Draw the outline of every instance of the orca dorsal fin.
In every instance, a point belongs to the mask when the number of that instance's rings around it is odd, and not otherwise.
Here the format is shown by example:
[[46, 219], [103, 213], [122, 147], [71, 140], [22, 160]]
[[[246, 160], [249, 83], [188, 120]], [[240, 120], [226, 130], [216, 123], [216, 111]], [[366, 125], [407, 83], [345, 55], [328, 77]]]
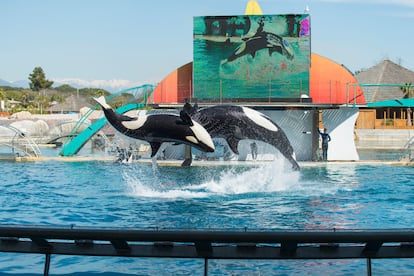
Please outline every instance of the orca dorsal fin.
[[195, 125], [194, 124], [190, 116], [187, 111], [183, 110], [181, 110], [180, 113], [180, 117], [183, 123], [183, 124], [191, 126]]
[[240, 139], [233, 137], [235, 136], [231, 136], [226, 139], [226, 140], [230, 148], [235, 154], [239, 154], [238, 149], [238, 144], [240, 140]]
[[159, 142], [150, 142], [151, 150], [151, 158], [155, 156], [157, 153], [161, 145], [161, 143]]

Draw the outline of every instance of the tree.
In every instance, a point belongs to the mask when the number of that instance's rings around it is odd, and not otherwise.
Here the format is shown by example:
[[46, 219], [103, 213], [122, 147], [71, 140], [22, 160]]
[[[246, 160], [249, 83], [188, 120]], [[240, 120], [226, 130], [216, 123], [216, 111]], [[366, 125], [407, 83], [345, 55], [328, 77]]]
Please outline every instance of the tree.
[[[403, 98], [412, 98], [414, 93], [414, 89], [411, 83], [405, 83], [405, 85], [401, 87], [400, 88], [404, 94]], [[411, 109], [409, 106], [407, 109], [407, 126], [412, 126], [411, 115], [412, 110]]]
[[37, 98], [36, 96], [36, 101], [38, 105], [38, 108], [40, 112], [40, 114], [43, 114], [43, 111], [45, 107], [47, 107], [50, 101], [50, 98], [44, 95], [40, 94], [38, 94]]
[[5, 108], [3, 100], [4, 99], [6, 95], [4, 90], [2, 89], [4, 88], [0, 88], [0, 102], [3, 102], [1, 106], [0, 107], [0, 111], [3, 111], [4, 106]]
[[54, 88], [55, 90], [63, 93], [76, 93], [77, 91], [77, 89], [67, 84], [64, 84], [60, 86]]
[[410, 83], [405, 83], [403, 87], [402, 85], [400, 88], [404, 94], [404, 98], [413, 98], [414, 94], [414, 88], [412, 84]]
[[47, 80], [44, 72], [42, 68], [40, 67], [35, 67], [33, 71], [29, 76], [30, 84], [29, 82], [30, 88], [31, 90], [36, 91], [40, 91], [41, 89], [45, 89], [49, 88], [53, 85], [53, 81], [51, 81]]
[[0, 88], [0, 100], [3, 100], [5, 98], [6, 94], [3, 88]]

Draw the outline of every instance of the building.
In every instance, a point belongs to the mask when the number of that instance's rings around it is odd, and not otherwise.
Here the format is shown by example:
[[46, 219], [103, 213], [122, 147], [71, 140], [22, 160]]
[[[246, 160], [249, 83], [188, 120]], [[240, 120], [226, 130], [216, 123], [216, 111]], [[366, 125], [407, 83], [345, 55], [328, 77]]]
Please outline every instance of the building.
[[356, 76], [359, 85], [363, 90], [368, 103], [368, 108], [361, 108], [356, 127], [358, 129], [414, 129], [412, 110], [414, 107], [414, 101], [412, 100], [414, 88], [412, 85], [414, 82], [414, 73], [398, 64], [387, 59], [368, 69], [363, 71]]
[[[296, 37], [305, 42], [303, 49], [310, 46], [310, 37], [306, 38], [310, 29], [308, 15], [287, 15], [280, 20], [285, 20], [287, 27], [284, 38], [279, 35], [269, 35], [270, 31], [263, 30], [263, 22], [256, 1], [250, 1], [246, 10], [249, 14], [249, 4], [253, 5], [255, 15], [249, 20], [243, 16], [213, 17], [196, 18], [194, 39], [202, 39], [202, 45], [208, 45], [201, 50], [206, 52], [200, 57], [200, 49], [195, 47], [195, 60], [180, 67], [173, 71], [158, 84], [148, 102], [162, 108], [180, 108], [187, 98], [193, 102], [198, 102], [199, 106], [226, 103], [230, 103], [249, 106], [271, 117], [286, 133], [294, 149], [298, 160], [318, 160], [319, 136], [317, 128], [327, 127], [332, 138], [328, 153], [328, 160], [359, 160], [354, 141], [354, 127], [358, 113], [358, 106], [366, 104], [364, 94], [353, 74], [344, 66], [318, 54], [309, 52], [300, 53], [306, 73], [300, 72], [295, 75], [282, 75], [282, 80], [273, 78], [274, 72], [282, 74], [296, 65], [288, 49], [273, 47], [281, 54], [282, 58], [272, 60], [276, 70], [269, 73], [262, 70], [265, 66], [244, 66], [258, 56], [257, 52], [246, 53], [242, 50], [248, 48], [249, 39], [255, 38], [259, 39], [265, 35], [285, 44], [295, 43]], [[241, 92], [242, 96], [228, 93], [226, 86], [228, 79], [222, 78], [223, 74], [229, 74], [233, 79], [240, 75], [249, 79], [259, 71], [268, 78], [254, 92]], [[221, 66], [217, 72], [213, 74], [211, 68], [201, 71], [202, 63], [209, 59], [208, 51], [212, 48], [216, 49], [222, 46], [227, 54], [231, 51], [230, 46], [235, 48], [233, 54], [221, 62], [213, 61]], [[241, 77], [242, 85], [227, 85], [236, 92], [242, 87], [251, 85], [251, 81], [246, 81]], [[234, 59], [241, 57], [239, 64], [245, 62], [238, 67], [232, 65], [225, 67], [221, 65], [231, 63]], [[273, 53], [264, 48], [263, 57], [273, 58]], [[282, 81], [289, 79], [288, 90], [285, 85], [276, 86]], [[241, 24], [248, 20], [248, 28]], [[281, 19], [276, 16], [273, 21], [277, 21]], [[208, 76], [203, 79], [205, 72]], [[215, 51], [213, 59], [217, 56]]]

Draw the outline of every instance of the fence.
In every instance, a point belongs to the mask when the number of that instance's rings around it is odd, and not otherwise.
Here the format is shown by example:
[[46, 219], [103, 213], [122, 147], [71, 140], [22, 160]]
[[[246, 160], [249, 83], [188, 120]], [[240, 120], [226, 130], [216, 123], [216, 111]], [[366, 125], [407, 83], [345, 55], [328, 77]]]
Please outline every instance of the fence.
[[336, 230], [328, 231], [246, 231], [200, 230], [143, 230], [135, 229], [46, 227], [18, 225], [1, 225], [0, 230], [0, 252], [28, 253], [45, 254], [44, 275], [48, 275], [50, 267], [50, 258], [52, 254], [92, 256], [175, 258], [204, 258], [204, 275], [208, 275], [208, 260], [217, 259], [367, 259], [367, 275], [371, 275], [371, 259], [382, 258], [414, 258], [414, 230], [350, 230], [340, 231]]

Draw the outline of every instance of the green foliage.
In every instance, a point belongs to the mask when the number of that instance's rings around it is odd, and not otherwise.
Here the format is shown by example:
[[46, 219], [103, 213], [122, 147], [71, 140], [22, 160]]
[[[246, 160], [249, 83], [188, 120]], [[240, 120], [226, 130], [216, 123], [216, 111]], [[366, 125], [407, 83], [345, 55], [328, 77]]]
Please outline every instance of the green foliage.
[[29, 76], [30, 83], [29, 84], [31, 90], [35, 91], [39, 91], [42, 89], [46, 89], [50, 88], [53, 84], [53, 81], [51, 81], [47, 80], [44, 72], [42, 68], [40, 67], [35, 67], [33, 71]]
[[136, 101], [133, 95], [127, 93], [123, 93], [112, 99], [111, 104], [113, 107], [117, 108], [122, 106], [128, 103], [134, 102]]
[[67, 84], [63, 84], [63, 85], [56, 87], [54, 89], [59, 92], [66, 93], [72, 93], [72, 94], [77, 92], [77, 89]]
[[63, 103], [65, 99], [65, 96], [61, 94], [55, 93], [56, 94], [52, 94], [50, 98], [50, 101], [53, 102]]
[[[11, 113], [24, 110], [34, 113], [44, 113], [47, 108], [53, 104], [65, 102], [65, 99], [73, 95], [85, 98], [91, 106], [95, 105], [97, 103], [91, 98], [102, 96], [108, 97], [111, 93], [101, 88], [87, 88], [77, 89], [69, 85], [65, 84], [52, 89], [37, 91], [28, 89], [5, 86], [0, 86], [0, 99], [5, 100], [6, 102], [6, 107]], [[127, 103], [136, 101], [132, 95], [127, 93], [116, 96], [111, 102], [111, 105], [117, 108]], [[10, 105], [7, 104], [8, 100], [15, 100], [21, 103]]]
[[90, 98], [92, 97], [107, 96], [111, 94], [107, 91], [103, 89], [97, 88], [81, 88], [83, 89], [79, 89], [79, 94], [83, 96], [90, 97]]
[[400, 87], [400, 88], [404, 94], [404, 98], [413, 98], [414, 94], [414, 88], [411, 82], [407, 83], [405, 83], [405, 85]]

